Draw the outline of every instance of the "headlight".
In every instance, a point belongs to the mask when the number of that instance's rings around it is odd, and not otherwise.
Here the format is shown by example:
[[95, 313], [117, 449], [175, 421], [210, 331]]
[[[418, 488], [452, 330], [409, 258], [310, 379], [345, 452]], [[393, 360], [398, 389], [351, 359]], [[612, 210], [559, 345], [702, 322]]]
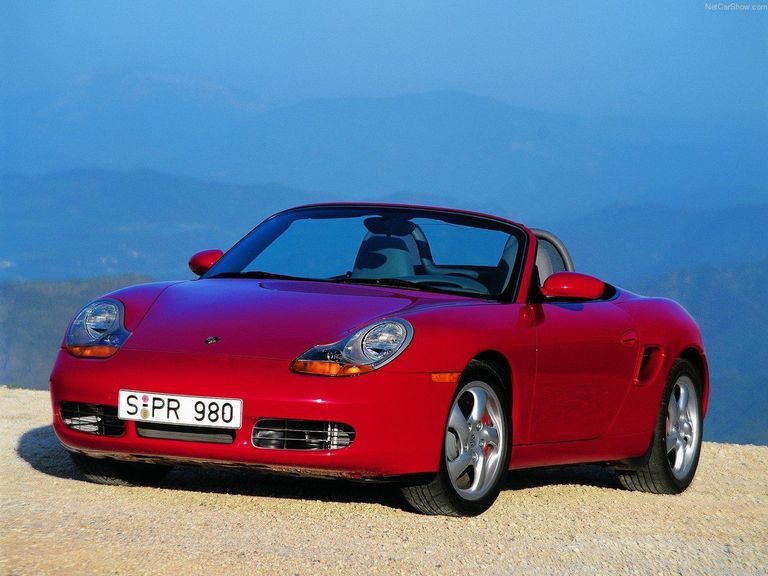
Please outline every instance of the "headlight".
[[407, 321], [400, 319], [389, 319], [372, 324], [356, 332], [347, 338], [331, 344], [317, 346], [307, 351], [292, 363], [291, 368], [294, 372], [332, 376], [350, 376], [372, 371], [388, 363], [398, 356], [412, 340], [413, 328]]
[[67, 335], [66, 344], [67, 350], [76, 357], [105, 358], [113, 355], [131, 334], [124, 327], [124, 310], [121, 302], [111, 299], [100, 299], [85, 306], [77, 315], [73, 321]]

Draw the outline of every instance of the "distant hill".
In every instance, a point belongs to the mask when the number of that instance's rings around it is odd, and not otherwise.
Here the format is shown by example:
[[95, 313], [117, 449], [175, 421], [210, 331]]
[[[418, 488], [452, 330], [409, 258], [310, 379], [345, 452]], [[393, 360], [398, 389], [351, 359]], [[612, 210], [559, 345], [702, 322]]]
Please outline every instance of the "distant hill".
[[685, 209], [656, 204], [616, 205], [575, 218], [552, 224], [550, 229], [561, 237], [572, 253], [577, 270], [596, 275], [610, 282], [630, 289], [641, 284], [642, 280], [668, 272], [709, 264], [717, 266], [752, 263], [768, 257], [768, 245], [765, 241], [765, 224], [768, 220], [768, 195], [761, 204], [701, 209], [695, 203]]
[[0, 175], [0, 279], [67, 279], [130, 273], [150, 274], [158, 278], [187, 278], [190, 274], [185, 263], [194, 252], [208, 248], [228, 248], [267, 216], [277, 211], [295, 205], [319, 200], [317, 195], [275, 184], [252, 186], [236, 186], [146, 171], [122, 172], [103, 170], [73, 170], [38, 176]]
[[28, 94], [17, 102], [7, 102], [0, 113], [0, 171], [33, 174], [79, 167], [130, 170], [146, 168], [210, 180], [243, 183], [279, 182], [293, 188], [315, 190], [356, 200], [404, 191], [477, 200], [502, 207], [505, 213], [520, 219], [553, 217], [562, 219], [577, 211], [581, 214], [613, 203], [674, 201], [680, 204], [716, 188], [727, 190], [726, 202], [749, 202], [768, 195], [768, 156], [765, 145], [768, 122], [764, 116], [747, 123], [714, 119], [689, 124], [675, 118], [572, 116], [516, 107], [484, 97], [448, 91], [377, 98], [346, 98], [309, 100], [271, 108], [252, 95], [221, 90], [152, 73], [89, 77], [63, 93]]
[[[768, 425], [764, 416], [768, 411], [768, 341], [763, 337], [768, 320], [768, 259], [759, 263], [740, 266], [705, 266], [677, 271], [636, 285], [634, 289], [645, 294], [671, 297], [684, 304], [698, 322], [703, 332], [712, 374], [711, 408], [706, 427], [706, 439], [743, 443], [768, 444]], [[137, 276], [92, 279], [87, 281], [45, 283], [41, 282], [0, 284], [0, 383], [33, 388], [44, 388], [68, 320], [88, 300], [111, 289], [147, 280]]]
[[[288, 188], [280, 185], [236, 186], [147, 171], [74, 170], [37, 176], [0, 175], [0, 280], [61, 280], [128, 273], [147, 274], [159, 279], [189, 278], [186, 262], [193, 252], [210, 247], [228, 248], [265, 217], [281, 209], [303, 203], [344, 199], [342, 195], [331, 195]], [[687, 209], [651, 204], [619, 205], [562, 221], [552, 215], [523, 222], [548, 229], [562, 237], [573, 254], [577, 269], [598, 275], [608, 281], [631, 288], [637, 281], [679, 269], [706, 263], [729, 265], [756, 261], [768, 257], [768, 243], [763, 241], [764, 222], [768, 221], [768, 203], [726, 208]], [[470, 208], [510, 217], [505, 207], [474, 198], [461, 201], [448, 196], [404, 191], [366, 199]]]

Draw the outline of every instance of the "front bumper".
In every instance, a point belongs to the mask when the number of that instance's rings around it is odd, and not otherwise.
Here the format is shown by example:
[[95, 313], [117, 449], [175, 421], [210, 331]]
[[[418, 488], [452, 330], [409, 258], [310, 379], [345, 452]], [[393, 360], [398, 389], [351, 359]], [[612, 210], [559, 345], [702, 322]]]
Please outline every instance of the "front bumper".
[[[396, 363], [374, 372], [355, 377], [335, 378], [291, 373], [287, 361], [208, 354], [162, 353], [124, 349], [111, 358], [104, 360], [74, 358], [64, 350], [60, 352], [51, 377], [51, 390], [54, 430], [66, 449], [91, 455], [130, 460], [150, 460], [219, 465], [240, 465], [301, 474], [341, 476], [358, 479], [395, 477], [435, 473], [439, 466], [445, 423], [454, 390], [454, 384], [432, 382], [431, 373], [402, 373], [395, 370]], [[74, 430], [64, 424], [59, 409], [62, 402], [71, 402], [117, 406], [119, 389], [126, 389], [169, 394], [239, 398], [243, 399], [243, 422], [231, 444], [214, 444], [202, 442], [139, 437], [133, 421], [125, 421], [125, 432], [120, 436], [103, 436]], [[348, 424], [355, 429], [355, 441], [348, 447], [332, 450], [292, 450], [255, 448], [250, 437], [254, 424], [261, 418], [324, 420]]]

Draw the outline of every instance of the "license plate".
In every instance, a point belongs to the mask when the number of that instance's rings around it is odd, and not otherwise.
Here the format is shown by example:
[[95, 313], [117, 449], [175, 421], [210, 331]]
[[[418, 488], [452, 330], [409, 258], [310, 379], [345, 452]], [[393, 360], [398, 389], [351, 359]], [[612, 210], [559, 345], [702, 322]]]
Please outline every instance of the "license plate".
[[118, 415], [119, 419], [168, 424], [239, 429], [241, 425], [242, 409], [242, 399], [237, 399], [160, 394], [141, 391], [119, 390]]

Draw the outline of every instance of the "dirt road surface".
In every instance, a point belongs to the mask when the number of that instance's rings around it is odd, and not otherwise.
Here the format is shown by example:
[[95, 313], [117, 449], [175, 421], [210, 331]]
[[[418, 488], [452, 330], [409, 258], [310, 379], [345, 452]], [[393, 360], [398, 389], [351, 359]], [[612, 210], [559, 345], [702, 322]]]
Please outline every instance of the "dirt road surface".
[[128, 488], [93, 485], [80, 478], [52, 432], [47, 392], [0, 389], [0, 573], [9, 575], [166, 574], [176, 575], [355, 574], [768, 574], [768, 448], [705, 443], [698, 476], [686, 494], [670, 497], [622, 491], [611, 473], [594, 467], [514, 473], [493, 508], [478, 518], [425, 517], [408, 511], [392, 487], [260, 475], [248, 472], [186, 468], [173, 471], [159, 488]]

